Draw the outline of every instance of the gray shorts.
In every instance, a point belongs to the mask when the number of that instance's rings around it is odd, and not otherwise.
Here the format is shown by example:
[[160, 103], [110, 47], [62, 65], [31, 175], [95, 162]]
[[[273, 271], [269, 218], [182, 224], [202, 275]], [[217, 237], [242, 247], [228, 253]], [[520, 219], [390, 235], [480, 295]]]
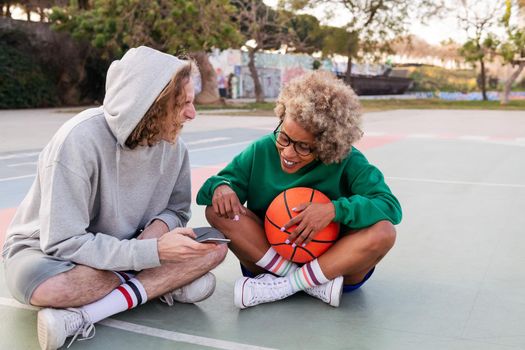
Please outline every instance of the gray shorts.
[[59, 274], [70, 270], [76, 266], [73, 262], [64, 261], [45, 254], [40, 249], [28, 247], [18, 252], [4, 261], [4, 268], [7, 287], [14, 298], [22, 303], [30, 305], [30, 300], [35, 289], [42, 283], [48, 279]]

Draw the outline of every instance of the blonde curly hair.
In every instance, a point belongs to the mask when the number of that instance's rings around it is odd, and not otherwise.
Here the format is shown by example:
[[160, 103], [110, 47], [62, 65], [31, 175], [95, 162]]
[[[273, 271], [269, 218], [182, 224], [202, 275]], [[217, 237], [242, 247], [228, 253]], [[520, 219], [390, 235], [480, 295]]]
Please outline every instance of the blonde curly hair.
[[361, 120], [361, 106], [356, 95], [350, 87], [330, 73], [321, 71], [313, 71], [294, 79], [284, 87], [278, 97], [274, 111], [276, 115], [281, 121], [286, 117], [291, 118], [298, 123], [305, 129], [313, 134], [315, 139], [315, 151], [319, 159], [326, 164], [339, 162], [345, 158], [351, 150], [352, 144], [359, 140], [363, 134], [360, 128]]

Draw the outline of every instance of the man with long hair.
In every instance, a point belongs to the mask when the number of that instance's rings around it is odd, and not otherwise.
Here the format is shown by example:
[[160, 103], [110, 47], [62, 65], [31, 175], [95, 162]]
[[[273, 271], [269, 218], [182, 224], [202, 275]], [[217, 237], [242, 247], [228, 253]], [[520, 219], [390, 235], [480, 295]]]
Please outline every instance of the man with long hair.
[[225, 245], [196, 243], [192, 228], [184, 228], [190, 217], [190, 168], [187, 148], [178, 136], [184, 122], [195, 118], [193, 74], [196, 70], [194, 64], [146, 47], [130, 49], [120, 60], [112, 63], [107, 74], [106, 93], [103, 105], [79, 113], [60, 128], [39, 156], [37, 176], [29, 192], [19, 207], [9, 228], [3, 252], [7, 286], [14, 297], [22, 303], [42, 307], [38, 314], [38, 337], [42, 349], [55, 349], [63, 345], [67, 337], [90, 338], [95, 334], [93, 324], [116, 313], [135, 307], [157, 297], [170, 304], [174, 301], [193, 303], [209, 297], [215, 289], [215, 277], [209, 272], [224, 259], [227, 249]]

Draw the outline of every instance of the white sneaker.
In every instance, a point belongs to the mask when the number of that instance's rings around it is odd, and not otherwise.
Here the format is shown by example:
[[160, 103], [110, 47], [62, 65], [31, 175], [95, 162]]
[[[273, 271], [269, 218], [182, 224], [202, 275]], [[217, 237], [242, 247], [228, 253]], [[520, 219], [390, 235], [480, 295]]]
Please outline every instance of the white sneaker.
[[95, 334], [95, 328], [88, 315], [83, 310], [74, 308], [62, 309], [45, 308], [38, 312], [38, 338], [40, 345], [43, 350], [53, 350], [59, 348], [64, 344], [67, 337], [74, 336], [68, 347], [80, 336], [79, 340], [84, 340], [93, 338]]
[[159, 298], [161, 301], [171, 306], [173, 305], [175, 301], [182, 303], [193, 303], [201, 301], [206, 299], [212, 295], [215, 289], [216, 284], [216, 280], [214, 275], [210, 272], [209, 272], [204, 275], [190, 283], [182, 287], [168, 293]]
[[293, 291], [287, 278], [277, 277], [271, 274], [262, 274], [252, 278], [243, 277], [236, 281], [234, 289], [234, 304], [238, 307], [242, 309], [264, 303], [271, 302], [283, 299], [295, 293]]
[[303, 291], [307, 292], [306, 293], [323, 301], [334, 307], [338, 307], [339, 306], [342, 293], [343, 289], [343, 276], [340, 276], [324, 284], [309, 288]]

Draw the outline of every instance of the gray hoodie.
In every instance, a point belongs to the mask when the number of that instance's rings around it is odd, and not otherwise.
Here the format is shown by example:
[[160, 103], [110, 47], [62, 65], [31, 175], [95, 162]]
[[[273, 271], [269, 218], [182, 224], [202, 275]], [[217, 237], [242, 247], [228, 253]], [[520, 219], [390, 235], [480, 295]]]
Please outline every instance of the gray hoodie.
[[177, 58], [146, 47], [140, 47], [128, 51], [120, 61], [114, 61], [108, 70], [105, 99], [102, 107], [89, 109], [75, 116], [61, 127], [39, 156], [37, 176], [29, 192], [19, 207], [8, 230], [3, 254], [8, 259], [22, 249], [30, 247], [41, 249], [44, 253], [60, 259], [105, 270], [139, 270], [160, 266], [156, 239], [138, 240], [133, 238], [137, 229], [145, 227], [155, 218], [163, 220], [170, 228], [185, 226], [190, 217], [191, 186], [188, 152], [180, 137], [172, 144], [163, 141], [151, 147], [138, 147], [132, 150], [125, 146], [124, 142], [174, 74], [185, 63]]

